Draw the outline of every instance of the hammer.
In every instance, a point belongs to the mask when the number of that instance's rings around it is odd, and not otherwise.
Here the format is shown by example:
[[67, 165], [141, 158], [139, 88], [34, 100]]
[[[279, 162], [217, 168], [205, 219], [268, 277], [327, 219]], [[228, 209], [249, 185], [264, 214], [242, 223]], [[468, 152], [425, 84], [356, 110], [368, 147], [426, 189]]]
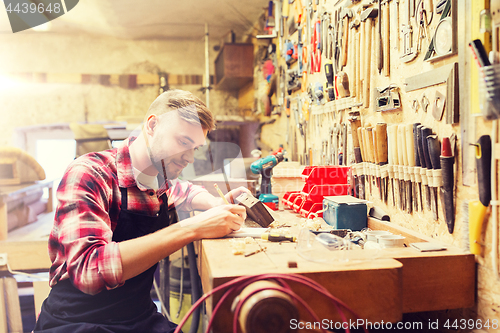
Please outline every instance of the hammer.
[[358, 46], [359, 41], [359, 37], [358, 37], [356, 32], [360, 24], [359, 19], [355, 18], [349, 25], [351, 36], [349, 37], [351, 48], [349, 52], [350, 60], [351, 73], [352, 83], [351, 96], [355, 97], [359, 96], [358, 89], [359, 83], [358, 85], [359, 79], [359, 54], [360, 50]]
[[372, 31], [372, 24], [373, 18], [378, 17], [378, 9], [371, 7], [361, 12], [360, 18], [362, 23], [364, 21], [364, 35], [365, 47], [363, 51], [364, 54], [363, 57], [365, 59], [363, 88], [363, 96], [364, 100], [363, 105], [365, 108], [369, 108], [370, 94], [370, 83], [369, 85], [371, 69], [370, 71], [371, 59], [369, 54], [365, 54], [371, 49]]

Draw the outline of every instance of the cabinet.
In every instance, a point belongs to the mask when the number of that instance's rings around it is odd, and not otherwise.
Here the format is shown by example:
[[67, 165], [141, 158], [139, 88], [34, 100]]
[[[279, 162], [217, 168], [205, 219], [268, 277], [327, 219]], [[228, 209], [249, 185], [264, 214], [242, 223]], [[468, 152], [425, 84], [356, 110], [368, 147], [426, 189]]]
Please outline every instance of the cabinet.
[[246, 44], [226, 43], [222, 48], [215, 61], [215, 73], [216, 89], [225, 90], [239, 90], [239, 89], [253, 80], [253, 70], [254, 66], [253, 61], [253, 44]]

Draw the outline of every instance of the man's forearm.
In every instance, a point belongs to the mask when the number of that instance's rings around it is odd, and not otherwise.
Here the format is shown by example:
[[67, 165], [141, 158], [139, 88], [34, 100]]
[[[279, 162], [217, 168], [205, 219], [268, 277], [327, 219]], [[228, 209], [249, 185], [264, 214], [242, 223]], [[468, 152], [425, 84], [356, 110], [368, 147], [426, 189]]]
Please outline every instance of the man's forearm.
[[195, 210], [207, 210], [214, 207], [221, 205], [224, 203], [222, 198], [213, 196], [213, 195], [207, 192], [200, 192], [200, 193], [196, 195], [193, 199], [191, 203], [191, 207]]

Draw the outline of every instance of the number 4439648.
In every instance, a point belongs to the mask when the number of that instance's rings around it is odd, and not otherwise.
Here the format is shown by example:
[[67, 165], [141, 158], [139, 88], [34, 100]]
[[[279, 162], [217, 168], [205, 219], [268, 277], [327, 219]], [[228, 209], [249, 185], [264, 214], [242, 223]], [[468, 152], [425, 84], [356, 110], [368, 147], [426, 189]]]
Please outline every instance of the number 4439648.
[[452, 320], [448, 319], [444, 324], [444, 328], [449, 329], [471, 329], [471, 330], [484, 328], [489, 329], [499, 329], [499, 319], [494, 319], [492, 320], [488, 319], [484, 321], [480, 319], [458, 319]]
[[42, 3], [34, 4], [36, 3], [21, 3], [23, 4], [17, 3], [12, 9], [12, 3], [9, 3], [6, 8], [6, 11], [9, 13], [15, 12], [16, 13], [25, 13], [23, 14], [32, 13], [42, 13], [46, 12], [50, 13], [54, 12], [55, 13], [60, 13], [62, 9], [60, 3], [53, 3], [55, 4], [50, 3], [46, 6]]

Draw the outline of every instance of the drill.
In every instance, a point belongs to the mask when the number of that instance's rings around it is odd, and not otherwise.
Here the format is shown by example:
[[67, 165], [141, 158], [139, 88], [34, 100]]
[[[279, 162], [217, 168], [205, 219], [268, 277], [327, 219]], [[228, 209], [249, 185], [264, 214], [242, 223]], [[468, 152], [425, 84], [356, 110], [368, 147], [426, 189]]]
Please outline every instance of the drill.
[[272, 209], [277, 210], [279, 206], [279, 200], [278, 196], [272, 194], [271, 183], [272, 169], [279, 163], [284, 160], [283, 154], [280, 152], [274, 153], [264, 158], [262, 158], [252, 163], [250, 167], [251, 171], [255, 174], [261, 174], [262, 178], [261, 185], [261, 192], [259, 198], [259, 200]]

